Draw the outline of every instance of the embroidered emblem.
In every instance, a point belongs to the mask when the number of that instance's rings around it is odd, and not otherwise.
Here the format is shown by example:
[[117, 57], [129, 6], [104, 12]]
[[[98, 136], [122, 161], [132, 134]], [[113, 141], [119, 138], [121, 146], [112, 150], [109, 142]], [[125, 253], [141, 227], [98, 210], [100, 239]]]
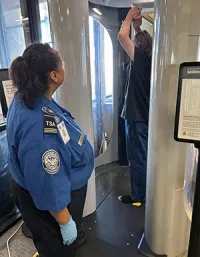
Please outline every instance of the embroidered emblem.
[[59, 155], [56, 151], [51, 149], [51, 150], [46, 151], [43, 155], [42, 158], [42, 162], [44, 170], [48, 173], [54, 175], [52, 174], [56, 174], [59, 170], [60, 166], [60, 159]]

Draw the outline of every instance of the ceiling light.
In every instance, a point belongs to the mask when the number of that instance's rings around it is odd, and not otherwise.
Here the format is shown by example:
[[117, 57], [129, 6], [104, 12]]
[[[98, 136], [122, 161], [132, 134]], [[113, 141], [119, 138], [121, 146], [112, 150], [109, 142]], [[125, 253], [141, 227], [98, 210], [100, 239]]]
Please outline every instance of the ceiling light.
[[93, 8], [93, 11], [99, 15], [102, 16], [102, 12], [98, 9], [97, 8]]

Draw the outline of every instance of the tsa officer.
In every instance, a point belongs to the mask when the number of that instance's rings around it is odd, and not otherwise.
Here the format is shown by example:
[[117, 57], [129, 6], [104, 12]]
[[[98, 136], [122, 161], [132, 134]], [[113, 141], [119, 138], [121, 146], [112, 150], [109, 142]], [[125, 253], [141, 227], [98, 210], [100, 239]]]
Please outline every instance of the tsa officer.
[[20, 57], [16, 58], [11, 65], [10, 74], [17, 91], [9, 110], [7, 120], [7, 131], [9, 151], [9, 166], [12, 179], [12, 187], [14, 199], [22, 215], [23, 220], [32, 234], [34, 243], [41, 257], [70, 257], [75, 255], [77, 238], [80, 227], [86, 195], [88, 181], [92, 173], [94, 166], [94, 158], [93, 149], [87, 138], [87, 136], [78, 125], [70, 113], [55, 102], [52, 97], [55, 92], [64, 80], [64, 71], [61, 58], [57, 52], [48, 45], [38, 43], [29, 46]]

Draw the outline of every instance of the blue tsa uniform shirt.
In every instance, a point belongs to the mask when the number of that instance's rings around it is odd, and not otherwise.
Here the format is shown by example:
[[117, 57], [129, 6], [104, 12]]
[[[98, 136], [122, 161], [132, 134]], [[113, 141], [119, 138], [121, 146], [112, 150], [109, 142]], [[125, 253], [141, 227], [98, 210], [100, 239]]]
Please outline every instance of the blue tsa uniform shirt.
[[33, 109], [28, 109], [18, 97], [15, 97], [9, 109], [7, 120], [7, 130], [9, 153], [9, 167], [12, 178], [22, 187], [28, 191], [32, 197], [37, 208], [41, 210], [49, 210], [54, 212], [58, 212], [63, 209], [69, 204], [71, 200], [70, 196], [72, 191], [79, 189], [87, 184], [87, 182], [91, 175], [94, 167], [94, 156], [93, 149], [86, 136], [74, 120], [70, 113], [56, 103], [44, 97], [40, 97]]

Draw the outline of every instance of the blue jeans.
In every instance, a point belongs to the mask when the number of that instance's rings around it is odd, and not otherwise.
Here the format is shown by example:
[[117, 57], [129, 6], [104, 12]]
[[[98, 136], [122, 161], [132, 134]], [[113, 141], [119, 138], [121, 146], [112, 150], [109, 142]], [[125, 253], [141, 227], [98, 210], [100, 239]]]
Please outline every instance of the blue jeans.
[[131, 192], [132, 190], [131, 195], [134, 201], [143, 201], [145, 200], [146, 192], [146, 182], [147, 160], [147, 156], [148, 134], [148, 123], [144, 122], [138, 122], [134, 121], [126, 120], [126, 135], [127, 155], [128, 159], [130, 168], [130, 174]]

